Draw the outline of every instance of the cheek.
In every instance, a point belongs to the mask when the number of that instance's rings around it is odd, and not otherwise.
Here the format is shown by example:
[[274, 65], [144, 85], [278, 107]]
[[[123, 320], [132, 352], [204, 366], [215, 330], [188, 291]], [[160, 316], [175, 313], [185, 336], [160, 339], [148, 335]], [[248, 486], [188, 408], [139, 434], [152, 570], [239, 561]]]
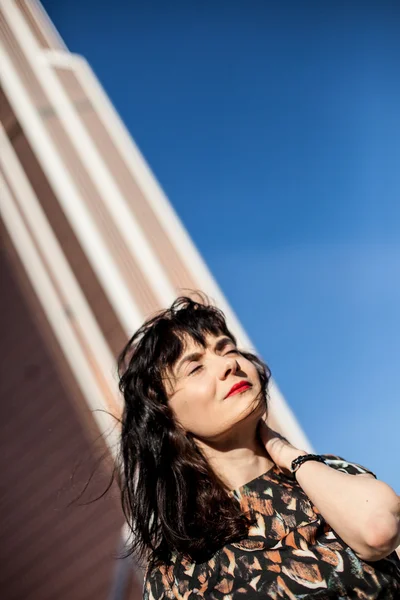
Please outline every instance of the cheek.
[[170, 405], [174, 413], [176, 418], [185, 429], [192, 430], [195, 426], [197, 422], [212, 418], [211, 415], [213, 403], [215, 400], [215, 387], [208, 381], [200, 381], [200, 377], [197, 381], [193, 381], [186, 385], [184, 389], [178, 390], [170, 401]]
[[255, 366], [251, 362], [246, 360], [244, 364], [243, 365], [243, 369], [253, 383], [253, 385], [257, 385], [260, 386], [261, 382], [260, 383], [260, 378], [257, 370]]

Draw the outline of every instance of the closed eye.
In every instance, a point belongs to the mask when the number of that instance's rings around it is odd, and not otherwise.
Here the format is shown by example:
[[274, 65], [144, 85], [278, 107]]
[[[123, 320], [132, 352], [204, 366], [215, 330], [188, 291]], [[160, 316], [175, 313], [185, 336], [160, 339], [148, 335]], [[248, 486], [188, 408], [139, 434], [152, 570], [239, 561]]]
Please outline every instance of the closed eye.
[[[190, 376], [200, 371], [203, 367], [203, 365], [199, 365], [193, 369], [189, 374], [189, 376]], [[240, 354], [239, 353], [238, 349], [230, 349], [232, 350], [228, 350], [225, 354], [225, 356], [231, 353], [238, 354]]]

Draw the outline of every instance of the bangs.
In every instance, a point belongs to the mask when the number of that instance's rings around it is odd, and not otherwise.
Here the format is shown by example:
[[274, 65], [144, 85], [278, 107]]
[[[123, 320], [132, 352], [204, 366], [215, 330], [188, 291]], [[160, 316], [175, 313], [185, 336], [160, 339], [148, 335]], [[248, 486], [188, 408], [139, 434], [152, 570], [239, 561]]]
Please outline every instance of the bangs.
[[182, 296], [176, 299], [170, 308], [160, 312], [145, 322], [141, 328], [133, 335], [119, 357], [118, 362], [118, 372], [120, 377], [119, 388], [124, 393], [127, 383], [135, 390], [141, 390], [145, 393], [151, 389], [162, 399], [164, 392], [163, 379], [170, 374], [176, 363], [184, 353], [189, 339], [202, 348], [206, 348], [206, 339], [208, 335], [230, 337], [236, 346], [236, 339], [229, 330], [227, 326], [224, 313], [214, 305], [198, 302], [190, 298]]
[[156, 324], [154, 333], [157, 340], [154, 350], [154, 361], [158, 366], [161, 371], [171, 371], [177, 362], [183, 355], [187, 347], [187, 342], [189, 338], [197, 345], [205, 349], [207, 345], [206, 339], [208, 335], [217, 336], [225, 335], [230, 338], [236, 343], [235, 338], [226, 326], [225, 319], [216, 311], [210, 310], [210, 307], [199, 307], [193, 311], [183, 310], [178, 311], [172, 318], [166, 319], [162, 319]]

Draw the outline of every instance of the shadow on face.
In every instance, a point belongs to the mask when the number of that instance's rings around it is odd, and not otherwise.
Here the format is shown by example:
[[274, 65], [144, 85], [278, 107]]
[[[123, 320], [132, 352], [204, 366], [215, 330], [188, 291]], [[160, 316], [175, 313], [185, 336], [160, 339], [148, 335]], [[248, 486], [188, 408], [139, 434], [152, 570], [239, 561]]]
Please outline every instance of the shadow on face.
[[184, 351], [165, 379], [169, 404], [177, 421], [183, 429], [204, 444], [230, 447], [234, 443], [244, 444], [247, 438], [253, 438], [260, 418], [266, 410], [265, 394], [261, 387], [260, 379], [256, 365], [242, 354], [232, 339], [224, 335], [216, 336], [207, 334], [205, 347], [188, 336], [184, 338]]

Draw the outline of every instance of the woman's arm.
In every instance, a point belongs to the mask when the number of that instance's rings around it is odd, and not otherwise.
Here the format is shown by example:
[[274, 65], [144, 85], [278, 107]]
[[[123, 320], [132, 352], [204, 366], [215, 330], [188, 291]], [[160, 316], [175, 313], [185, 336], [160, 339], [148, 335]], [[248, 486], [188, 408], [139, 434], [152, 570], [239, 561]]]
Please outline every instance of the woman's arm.
[[298, 483], [332, 528], [356, 553], [362, 559], [372, 561], [382, 559], [396, 549], [400, 542], [400, 500], [392, 488], [385, 483], [376, 479], [371, 475], [351, 475], [337, 471], [322, 463], [308, 461], [301, 466], [296, 473]]
[[[371, 475], [351, 475], [336, 470], [325, 464], [313, 461], [307, 461], [298, 468], [296, 477], [299, 484], [330, 526], [357, 555], [364, 560], [373, 561], [380, 560], [395, 550], [400, 543], [400, 499], [389, 485], [376, 479]], [[272, 459], [281, 468], [290, 470], [291, 463], [297, 456], [307, 453], [292, 446], [263, 423], [261, 433], [266, 448]]]

